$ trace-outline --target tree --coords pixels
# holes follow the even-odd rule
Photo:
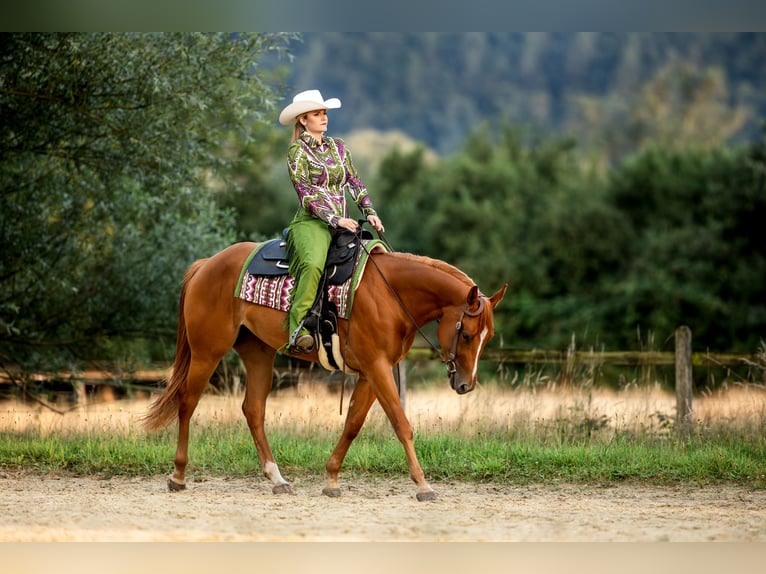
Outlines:
[[[616,165],[635,151],[651,146],[661,145],[667,149],[681,150],[690,146],[716,148],[732,140],[742,132],[753,114],[749,105],[733,103],[724,69],[717,67],[699,68],[689,61],[673,60],[657,70],[653,77],[638,89],[634,82],[632,91],[612,92],[601,98],[580,96],[577,101],[579,121],[575,123],[578,130],[602,152],[600,158],[610,165]]]
[[[766,270],[766,243],[759,225],[766,215],[766,157],[763,140],[746,146],[678,148],[668,143],[656,143],[611,169],[608,177],[582,169],[571,141],[562,138],[536,137],[507,125],[475,130],[461,152],[427,165],[419,152],[391,154],[384,162],[375,188],[387,199],[381,208],[390,224],[388,234],[395,246],[448,261],[466,271],[480,286],[490,289],[506,281],[510,288],[495,318],[499,339],[518,348],[566,348],[574,335],[581,345],[622,349],[636,346],[636,333],[665,342],[682,323],[691,326],[698,347],[726,351],[754,351],[766,328],[763,281]]]
[[[697,346],[710,349],[750,352],[757,348],[766,327],[766,307],[764,303],[763,278],[766,273],[766,242],[760,227],[766,214],[766,165],[763,141],[735,148],[670,150],[660,146],[651,147],[634,157],[612,176],[609,185],[610,202],[621,212],[632,237],[624,263],[612,276],[611,299],[620,304],[614,308],[613,323],[624,339],[640,325],[655,332],[662,338],[669,337],[679,324],[691,326]]]
[[[375,188],[386,198],[382,210],[390,224],[389,236],[395,246],[448,261],[466,271],[482,288],[493,289],[507,281],[510,289],[496,316],[496,331],[516,347],[566,347],[573,331],[589,328],[599,332],[598,313],[584,304],[583,294],[590,298],[597,277],[614,267],[624,239],[618,213],[605,202],[603,183],[583,172],[577,163],[573,142],[565,138],[547,138],[507,125],[479,127],[466,141],[462,151],[432,164],[424,164],[421,152],[391,154],[383,164]]]
[[[252,142],[252,124],[270,120],[276,96],[259,74],[259,59],[269,52],[285,53],[291,35],[162,34],[3,34],[0,38],[0,216],[0,367],[16,366],[24,370],[55,368],[83,358],[96,358],[114,339],[173,334],[180,281],[186,267],[195,259],[210,255],[233,240],[231,214],[218,209],[212,182],[231,187],[228,171],[239,159],[225,153],[225,144],[232,139]]]
[[[254,127],[257,140],[249,143],[233,142],[237,155],[243,159],[233,168],[232,175],[238,185],[225,187],[218,195],[219,206],[232,212],[235,218],[236,239],[244,241],[259,241],[278,237],[291,220],[297,208],[296,194],[289,178],[286,162],[286,152],[289,142],[288,129],[275,130],[269,126],[262,125]]]

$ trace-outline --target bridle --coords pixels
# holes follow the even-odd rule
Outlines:
[[[477,310],[471,311],[467,303],[465,305],[461,313],[460,319],[456,323],[456,331],[453,337],[449,353],[446,358],[442,357],[442,362],[447,366],[450,383],[454,389],[454,378],[457,371],[455,360],[457,356],[457,347],[463,331],[463,320],[465,316],[472,317],[476,317],[482,314],[484,310],[484,306],[485,296],[479,293],[479,304]]]

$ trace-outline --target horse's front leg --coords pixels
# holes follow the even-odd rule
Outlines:
[[[265,433],[264,423],[265,417],[266,402],[272,386],[272,371],[275,352],[253,338],[239,342],[235,347],[246,366],[247,386],[242,409],[255,444],[262,467],[264,476],[271,481],[273,494],[292,494],[293,490],[289,482],[283,478],[276,463]]]
[[[351,444],[358,434],[375,399],[371,385],[363,373],[358,379],[350,400],[346,419],[341,437],[326,465],[327,484],[322,493],[331,497],[339,497],[341,493],[338,481],[338,476],[341,466]]]
[[[373,391],[392,425],[396,434],[404,448],[411,477],[417,486],[416,498],[420,501],[428,501],[437,499],[437,495],[425,478],[424,473],[419,463],[414,449],[412,428],[403,410],[391,367],[378,368],[373,379]]]

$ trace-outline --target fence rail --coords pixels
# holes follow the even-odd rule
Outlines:
[[[521,364],[560,364],[570,362],[588,365],[651,366],[670,366],[675,364],[676,352],[656,351],[578,351],[571,352],[546,350],[486,349],[482,355],[482,360],[491,362]],[[693,366],[742,366],[757,362],[757,355],[752,354],[703,352],[691,353],[691,362]],[[407,355],[407,360],[436,360],[441,357],[431,348],[412,348]]]

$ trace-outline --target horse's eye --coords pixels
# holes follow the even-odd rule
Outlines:
[[[463,340],[467,342],[468,341],[472,338],[471,337],[468,333],[462,332],[461,335]]]

